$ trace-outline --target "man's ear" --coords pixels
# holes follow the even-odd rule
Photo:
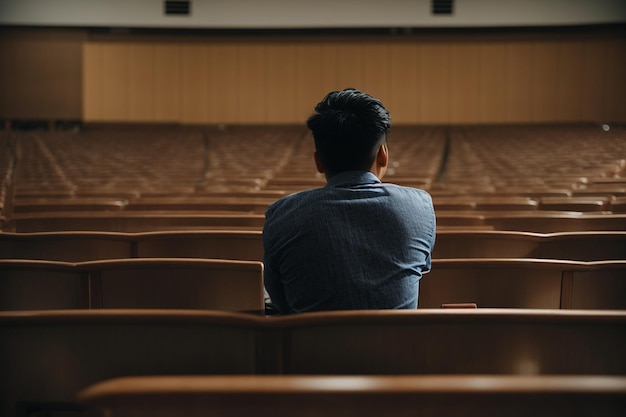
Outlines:
[[[376,158],[376,162],[379,167],[387,167],[389,159],[387,143],[383,143],[379,148]]]
[[[317,152],[318,151],[314,151],[314,159],[317,171],[323,174],[325,171],[324,167]]]

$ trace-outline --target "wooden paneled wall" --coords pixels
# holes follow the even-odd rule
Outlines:
[[[81,119],[91,122],[243,123],[302,123],[327,91],[353,86],[381,98],[392,114],[394,123],[508,123],[612,121],[626,122],[626,37],[624,28],[605,30],[490,31],[480,34],[458,31],[411,35],[287,36],[282,35],[260,36],[134,34],[118,35],[105,32],[93,33],[86,29],[0,28],[0,118],[37,119]]]
[[[0,28],[0,118],[13,119],[80,119],[82,114],[82,46],[86,36],[85,31],[78,29],[67,29],[51,30],[28,28]]]
[[[298,41],[136,42],[117,42],[95,41],[85,43],[83,51],[84,84],[83,93],[84,117],[86,121],[177,122],[188,123],[302,123],[326,92],[351,86],[359,88],[383,100],[396,123],[482,123],[626,121],[626,41],[622,39],[486,40],[466,41],[459,38],[450,41],[390,40],[337,41],[309,40]]]

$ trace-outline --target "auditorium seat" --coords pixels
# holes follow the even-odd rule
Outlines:
[[[263,255],[262,232],[258,230],[254,231],[230,230],[218,231],[168,231],[139,233],[133,236],[137,249],[137,257],[204,258],[262,261]]]
[[[432,258],[533,258],[590,261],[626,259],[626,231],[586,231],[547,233],[536,233],[516,231],[476,230],[456,230],[444,229],[437,232],[436,244],[432,253]]]
[[[586,261],[619,260],[626,260],[626,231],[603,231],[580,231],[556,233],[544,235],[540,240],[539,247],[530,255],[539,258],[564,259]]]
[[[127,205],[126,210],[154,211],[176,211],[217,212],[252,213],[263,214],[267,206],[276,200],[272,198],[244,197],[231,197],[188,196],[186,197],[141,197],[131,202]]]
[[[438,308],[445,303],[476,303],[479,308],[546,308],[559,309],[561,302],[561,282],[564,269],[574,267],[574,263],[565,261],[533,259],[487,258],[458,258],[454,259],[432,259],[432,270],[420,279],[419,308]]]
[[[128,258],[133,256],[133,242],[130,235],[116,232],[88,232],[75,231],[69,232],[12,233],[8,232],[0,232],[0,258],[13,259],[29,259],[52,260],[74,262],[103,259]]]
[[[404,417],[424,416],[477,417],[496,417],[505,416],[622,417],[626,411],[626,378],[622,376],[574,375],[569,376],[435,375],[373,376],[304,375],[292,376],[235,376],[169,376],[116,378],[99,383],[80,391],[76,398],[96,417],[154,417],[246,416],[269,417],[315,416],[338,417],[354,416],[369,417],[389,416]]]
[[[614,213],[626,213],[626,196],[617,196],[619,197],[614,197],[610,202],[609,206],[609,210]]]
[[[622,257],[622,260],[610,261],[601,261],[593,262],[588,265],[587,270],[574,271],[571,284],[571,309],[617,309],[626,310],[626,259]]]
[[[217,259],[143,258],[81,262],[77,268],[88,273],[91,287],[91,308],[159,309],[206,309],[236,311],[247,311],[261,314],[264,310],[263,267],[261,261],[241,261]]]
[[[505,374],[624,375],[626,371],[626,357],[623,353],[626,348],[626,311],[498,309],[479,309],[400,310],[373,311],[369,310],[309,313],[269,319],[268,323],[280,329],[285,336],[282,355],[284,362],[283,373],[296,375],[311,374],[381,374]]]
[[[570,197],[541,197],[538,209],[543,210],[584,212],[591,212],[606,211],[608,207],[610,199],[609,197],[585,196],[574,196]]]
[[[73,264],[65,262],[22,259],[0,259],[0,310],[41,310],[89,308],[89,287],[86,274],[76,269]]]
[[[98,382],[122,376],[243,375],[264,374],[315,375],[500,375],[623,376],[626,372],[626,334],[622,331],[626,323],[626,313],[621,311],[456,309],[435,310],[373,310],[308,313],[268,318],[247,314],[201,310],[109,310],[0,312],[0,415],[14,417],[17,410],[56,407],[73,402],[74,396],[78,391]]]
[[[572,291],[577,291],[584,277],[587,288],[594,288],[594,292],[589,294],[587,308],[607,309],[623,308],[624,303],[617,294],[623,294],[624,280],[618,277],[626,277],[626,261],[622,260],[587,262],[550,259],[520,258],[516,259],[504,258],[458,258],[454,259],[433,259],[431,271],[420,279],[418,308],[439,308],[442,304],[459,303],[474,303],[480,308],[500,308],[555,309],[582,308],[582,304],[573,301],[585,297],[584,292],[573,297]]]
[[[115,212],[33,213],[13,216],[6,226],[5,230],[19,233],[57,231],[104,231],[132,233],[165,230],[209,230],[213,229],[224,230],[238,229],[243,230],[261,230],[264,223],[264,214],[215,214],[199,212],[189,213],[166,213],[121,211]]]
[[[483,214],[483,223],[492,227],[496,230],[510,230],[525,231],[543,233],[583,231],[626,231],[626,214],[604,214],[592,212],[587,213],[569,212],[555,212],[538,210],[533,212],[517,212],[505,213]]]
[[[515,231],[473,230],[445,230],[437,230],[436,243],[432,252],[432,258],[495,258],[500,257],[513,258],[536,257],[534,255],[541,243],[541,234]]]
[[[0,312],[0,415],[8,417],[23,417],[26,410],[32,410],[32,416],[46,416],[50,410],[74,410],[74,396],[79,390],[97,382],[116,377],[132,375],[162,375],[253,374],[258,372],[257,321],[263,319],[254,315],[212,311],[89,310],[83,311]],[[75,413],[60,414],[65,417],[80,415]]]
[[[0,259],[0,310],[38,310],[61,309],[72,309],[89,308],[89,287],[87,275],[76,268],[74,264],[65,262],[40,260],[12,259]]]
[[[129,201],[117,199],[92,197],[74,198],[49,198],[38,198],[16,199],[13,204],[13,212],[17,214],[26,213],[32,213],[43,212],[47,213],[52,212],[91,211],[116,211],[124,209]]]
[[[508,210],[515,211],[536,210],[538,206],[537,201],[528,197],[506,196],[495,196],[491,197],[483,197],[475,199],[475,210],[495,210],[504,211]]]

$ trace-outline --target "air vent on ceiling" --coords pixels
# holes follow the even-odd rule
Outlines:
[[[164,9],[165,15],[182,16],[187,16],[191,14],[191,0],[166,0],[164,3]]]
[[[454,0],[431,0],[431,4],[432,6],[431,11],[433,15],[452,15],[454,6]]]

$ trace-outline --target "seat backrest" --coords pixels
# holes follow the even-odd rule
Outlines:
[[[543,211],[539,210],[534,212],[502,213],[497,214],[493,213],[485,214],[483,222],[497,230],[513,230],[534,232],[541,233],[547,233],[579,231],[626,231],[626,214],[596,214],[588,213],[582,214],[574,212],[560,211],[562,212]]]
[[[84,273],[76,268],[75,264],[56,261],[15,259],[8,260],[0,258],[0,310],[38,310],[87,308],[89,304],[89,289],[87,277]]]
[[[556,233],[545,235],[541,240],[539,246],[533,256],[538,258],[567,259],[585,261],[615,260],[626,259],[626,231],[577,231],[575,232],[568,232]]]
[[[213,311],[82,310],[78,311],[0,312],[0,415],[16,417],[16,402],[36,404],[74,402],[74,396],[79,390],[102,380],[129,375],[196,375],[219,374],[256,374],[258,322],[263,318],[252,315]]]
[[[350,311],[301,314],[297,316],[276,318],[276,325],[280,325],[284,335],[283,372],[287,374],[589,374],[623,375],[626,371],[626,357],[623,353],[626,349],[626,312],[620,311],[459,309],[443,310]]]
[[[437,232],[436,243],[432,253],[432,258],[518,258],[531,257],[541,242],[541,235],[533,233],[514,231],[458,230],[442,230]]]
[[[263,255],[262,231],[255,231],[227,230],[223,231],[170,231],[139,233],[134,236],[137,246],[137,257],[149,258],[154,257],[187,258],[205,258],[262,261]]]
[[[201,230],[210,229],[231,230],[235,228],[249,230],[261,230],[264,222],[264,214],[210,214],[198,212],[164,213],[133,211],[107,212],[97,211],[90,212],[59,212],[15,214],[5,226],[5,230],[20,233],[54,231],[105,231],[133,233],[166,230]]]
[[[270,376],[212,376],[170,376],[117,378],[100,383],[81,391],[77,397],[95,416],[108,417],[131,415],[137,417],[151,417],[157,414],[164,417],[219,415],[228,416],[254,415],[258,417],[297,416],[306,410],[306,415],[337,417],[352,415],[371,417],[386,415],[405,417],[420,415],[465,416],[503,416],[526,417],[540,410],[542,415],[557,416],[622,416],[626,411],[626,403],[622,400],[626,392],[626,377],[612,376],[498,376],[470,375],[340,376],[336,375]]]
[[[602,261],[590,262],[587,268],[573,272],[571,287],[571,309],[615,309],[626,310],[626,260],[614,260],[612,261]]]
[[[578,267],[580,263],[569,261],[532,259],[488,258],[460,258],[456,259],[433,259],[432,270],[423,276],[420,282],[418,308],[439,308],[442,304],[459,303],[476,303],[479,308],[561,308],[561,283],[563,276],[563,271]]]
[[[122,308],[201,309],[260,312],[264,310],[263,265],[260,261],[241,261],[214,259],[145,258],[126,259],[85,262],[78,264],[79,268],[89,274],[92,291],[92,307],[97,308]]]
[[[130,235],[111,232],[94,232],[68,231],[63,232],[17,233],[0,232],[0,258],[11,259],[30,259],[53,260],[71,262],[78,262],[91,260],[106,259],[127,258],[133,256],[133,245]]]

